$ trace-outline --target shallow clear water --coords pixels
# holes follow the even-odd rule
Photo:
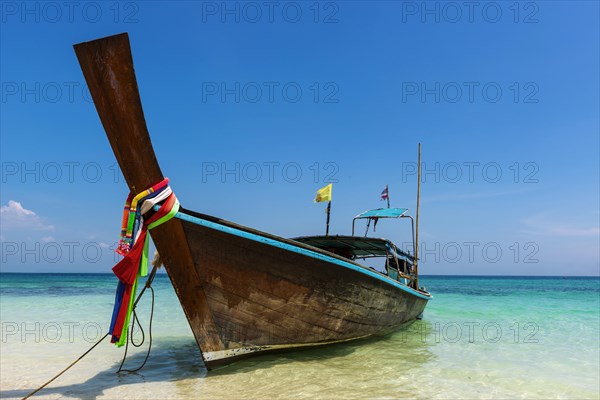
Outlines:
[[[267,355],[242,361],[223,369],[207,373],[188,325],[167,277],[159,274],[154,284],[156,295],[152,352],[145,368],[137,374],[116,374],[124,349],[117,349],[106,341],[37,396],[41,398],[228,398],[374,398],[378,399],[415,398],[599,398],[600,371],[600,278],[458,277],[422,276],[421,281],[435,297],[427,306],[423,320],[385,338],[279,355]],[[79,356],[107,331],[112,310],[116,280],[111,274],[1,274],[0,281],[1,350],[0,355],[0,394],[2,398],[21,397],[43,383]],[[131,351],[126,365],[134,369],[145,357],[145,346]],[[144,326],[148,323],[150,294],[141,301],[139,314]]]

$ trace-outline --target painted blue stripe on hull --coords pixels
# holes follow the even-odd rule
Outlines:
[[[233,235],[269,245],[332,263],[345,267],[375,278],[381,281],[396,287],[410,294],[423,299],[428,300],[432,298],[422,294],[410,288],[395,281],[380,275],[366,268],[360,267],[351,263],[345,262],[336,258],[325,255],[309,250],[272,239],[209,221],[180,212],[175,215],[176,218],[209,228]]]

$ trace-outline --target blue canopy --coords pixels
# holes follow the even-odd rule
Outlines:
[[[379,209],[374,209],[366,211],[356,216],[354,219],[369,218],[398,218],[404,215],[409,209],[403,208],[377,208]]]

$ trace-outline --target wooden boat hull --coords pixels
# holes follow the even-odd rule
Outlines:
[[[232,361],[243,355],[256,354],[265,351],[340,342],[386,333],[419,316],[430,297],[407,287],[379,273],[328,252],[297,242],[260,232],[212,217],[183,210],[174,218],[150,231],[208,368]],[[76,45],[75,51],[111,146],[131,191],[137,193],[164,179],[149,137],[137,86],[128,36],[121,34]]]
[[[241,356],[274,350],[291,349],[347,341],[387,333],[416,318],[423,312],[429,297],[406,287],[375,271],[318,249],[221,221],[204,219],[201,214],[185,211],[180,215],[200,282],[200,288],[213,318],[214,330],[204,330],[198,341],[204,343],[222,343],[218,347],[202,346],[203,359],[208,368],[227,363]]]

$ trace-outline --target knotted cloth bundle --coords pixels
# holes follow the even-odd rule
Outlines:
[[[110,329],[111,336],[111,342],[120,347],[124,345],[127,339],[127,335],[130,318],[133,308],[138,278],[148,275],[148,255],[149,239],[147,231],[173,218],[179,209],[179,202],[168,184],[169,180],[165,178],[164,180],[146,190],[134,196],[130,192],[125,204],[122,222],[121,238],[116,252],[124,256],[122,260],[114,266],[112,270],[119,280],[112,317]],[[160,205],[159,209],[154,212],[154,205]]]

